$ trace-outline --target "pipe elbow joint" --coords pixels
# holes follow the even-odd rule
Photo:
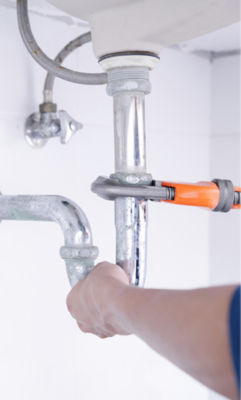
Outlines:
[[[81,208],[72,201],[62,196],[48,195],[22,195],[10,196],[0,195],[0,220],[14,220],[37,221],[52,221],[58,223],[64,235],[64,245],[59,252],[65,262],[70,283],[73,286],[80,280],[87,276],[87,275],[94,266],[94,262],[98,255],[98,248],[93,245],[91,229],[87,217]]]
[[[52,199],[50,209],[50,214],[52,214],[52,219],[59,224],[63,233],[65,245],[60,248],[60,256],[65,262],[68,276],[71,286],[75,285],[81,280],[85,278],[94,267],[95,260],[98,256],[98,248],[93,245],[92,234],[89,222],[85,214],[81,208],[71,200],[61,196],[50,196]]]

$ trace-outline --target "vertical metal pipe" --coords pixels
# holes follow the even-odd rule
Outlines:
[[[134,93],[130,92],[124,93],[126,92],[114,95],[114,122],[115,144],[115,172],[126,173],[142,173],[146,171],[146,154],[145,131],[145,125],[144,92],[138,92]]]
[[[134,198],[120,198],[115,200],[115,214],[116,236],[116,263],[122,267],[129,277],[131,283],[140,286],[144,285],[146,274],[146,258],[147,236],[147,201],[143,200],[138,200]]]
[[[139,88],[138,73],[136,86],[139,90],[135,90],[135,70],[131,69],[131,79],[128,79],[128,72],[125,71],[123,82],[112,82],[112,92],[114,99],[114,122],[115,144],[115,173],[113,176],[120,181],[130,185],[139,184],[146,184],[150,176],[146,172],[146,151],[145,128],[145,109],[144,105],[145,95],[145,90]],[[115,203],[116,247],[116,261],[125,271],[128,275],[132,284],[143,286],[145,281],[146,269],[147,226],[147,201],[129,198],[116,198]],[[149,81],[144,79],[142,83],[149,84]],[[145,79],[148,73],[144,68]],[[132,80],[132,85],[127,84]],[[132,86],[133,90],[129,90]],[[121,70],[118,77],[120,77]]]

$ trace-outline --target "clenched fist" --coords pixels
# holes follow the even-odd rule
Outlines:
[[[102,338],[110,337],[119,334],[123,335],[128,334],[121,326],[120,318],[117,318],[114,310],[117,303],[123,295],[128,286],[128,279],[126,274],[119,266],[105,262],[102,262],[96,266],[94,270],[82,281],[75,286],[67,297],[67,306],[70,313],[76,320],[80,329],[84,332],[92,333]]]

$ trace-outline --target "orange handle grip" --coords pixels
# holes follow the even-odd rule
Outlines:
[[[241,204],[236,204],[234,205],[233,205],[232,209],[241,209]],[[235,192],[241,192],[241,188],[239,187],[234,187]]]
[[[162,182],[162,185],[166,187],[173,187],[175,190],[175,199],[166,202],[182,205],[202,207],[207,208],[212,210],[216,208],[219,202],[220,195],[220,191],[218,186],[213,182],[200,182],[195,184],[183,183],[178,183]],[[232,206],[233,209],[241,209],[241,204]],[[235,191],[241,192],[241,188],[236,188],[235,186]]]

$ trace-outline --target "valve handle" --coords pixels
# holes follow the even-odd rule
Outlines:
[[[74,134],[79,132],[83,127],[83,124],[72,118],[66,111],[62,110],[61,109],[58,113],[58,114],[60,121],[60,127],[61,127],[59,135],[61,144],[66,144],[71,138]]]

